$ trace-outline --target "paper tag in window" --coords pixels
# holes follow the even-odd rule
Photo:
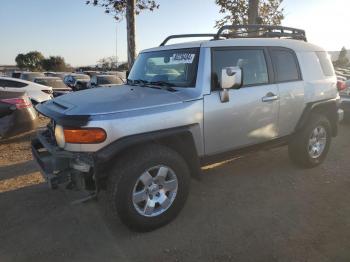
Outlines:
[[[175,64],[189,64],[193,63],[194,57],[195,59],[195,54],[187,53],[174,53],[170,60],[170,63]]]

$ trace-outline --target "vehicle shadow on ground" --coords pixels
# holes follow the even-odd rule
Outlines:
[[[11,178],[15,178],[15,177],[27,175],[32,173],[35,172],[39,171],[37,165],[33,160],[29,160],[29,161],[22,162],[13,164],[12,165],[0,166],[0,181]]]
[[[36,131],[31,131],[12,137],[1,140],[0,141],[0,145],[5,145],[13,143],[17,143],[30,141],[30,139],[34,136]]]

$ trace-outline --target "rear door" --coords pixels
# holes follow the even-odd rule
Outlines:
[[[207,155],[218,153],[250,145],[258,144],[272,139],[278,137],[278,110],[279,106],[278,99],[278,90],[276,84],[272,84],[272,67],[267,48],[260,47],[244,48],[237,47],[231,48],[216,48],[212,49],[212,89],[211,94],[204,97],[204,124],[205,150]],[[219,95],[220,91],[221,72],[224,67],[240,65],[243,73],[243,87],[237,90],[233,89],[229,90],[229,102],[222,103]]]
[[[288,48],[274,47],[269,49],[274,70],[274,80],[278,87],[279,93],[279,118],[278,123],[280,136],[287,136],[294,132],[294,130],[300,118],[305,106],[304,95],[304,89],[305,89],[297,57],[294,51]]]

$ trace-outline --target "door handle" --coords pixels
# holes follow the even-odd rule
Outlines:
[[[274,101],[279,99],[279,97],[275,94],[271,92],[270,91],[267,95],[262,98],[262,102],[269,102]]]

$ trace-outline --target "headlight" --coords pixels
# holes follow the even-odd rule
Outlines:
[[[63,127],[59,125],[56,125],[55,130],[55,135],[56,141],[59,147],[63,148],[65,145],[65,139]]]

